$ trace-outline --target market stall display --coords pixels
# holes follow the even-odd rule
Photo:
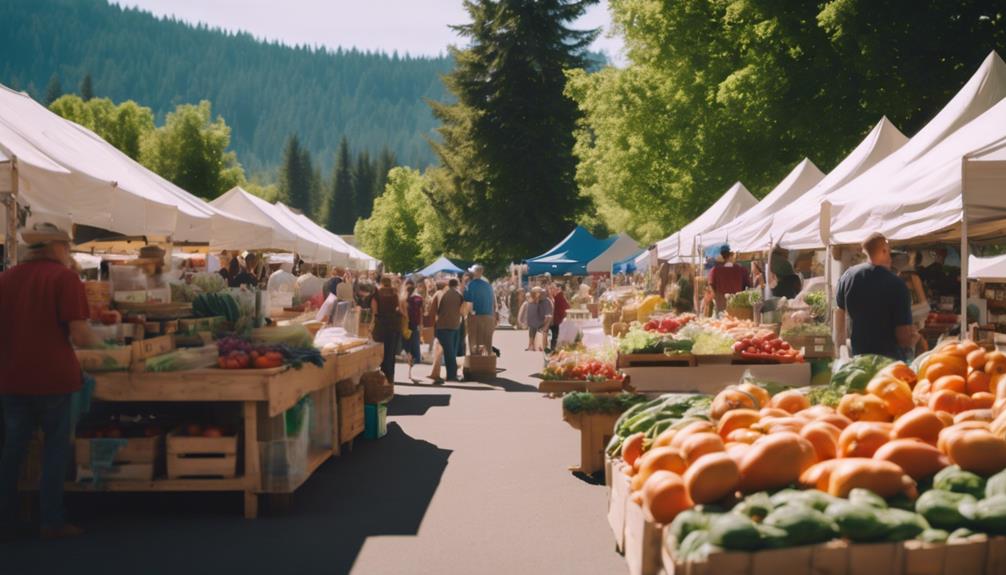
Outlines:
[[[922,553],[970,557],[975,573],[1001,573],[1006,547],[993,553],[1006,531],[1002,487],[1006,476],[1006,355],[984,350],[971,341],[948,341],[913,366],[873,356],[858,357],[835,372],[832,383],[824,389],[785,390],[750,380],[713,395],[669,394],[628,408],[618,420],[606,452],[612,457],[609,519],[632,573],[681,572],[717,572],[758,573],[762,562],[786,561],[787,572],[812,573],[816,561],[831,562],[827,572],[850,573],[859,553],[873,551],[885,560],[871,572],[897,572],[922,559]]]

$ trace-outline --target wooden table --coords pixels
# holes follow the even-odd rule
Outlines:
[[[244,492],[244,517],[255,518],[258,513],[258,496],[263,493],[259,455],[259,410],[270,418],[280,416],[306,395],[333,387],[338,381],[355,378],[378,367],[383,355],[383,346],[372,343],[342,354],[326,356],[324,367],[307,365],[298,370],[289,367],[241,370],[203,369],[168,373],[142,373],[116,372],[96,375],[95,399],[105,401],[130,402],[233,402],[242,404],[244,449],[244,474],[231,479],[155,479],[151,481],[108,481],[102,484],[101,491],[201,491]],[[306,479],[337,450],[339,445],[338,424],[333,426],[332,448],[314,450],[309,453]],[[69,483],[66,488],[77,491],[96,490],[91,484]],[[301,481],[290,487],[290,493],[301,485]]]

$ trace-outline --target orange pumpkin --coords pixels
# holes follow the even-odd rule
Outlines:
[[[989,378],[987,374],[979,370],[974,370],[968,375],[965,392],[969,395],[973,395],[980,392],[987,393],[990,391],[989,384]]]
[[[716,395],[712,403],[710,410],[710,415],[713,420],[718,420],[727,412],[734,409],[759,409],[760,407],[755,397],[735,387],[728,387]]]
[[[967,356],[974,351],[980,349],[980,346],[974,341],[969,339],[965,339],[957,345],[957,351],[966,357]]]
[[[931,380],[933,383],[932,391],[936,392],[944,390],[949,390],[958,393],[964,393],[967,388],[967,382],[964,377],[957,375],[946,375],[934,380]]]
[[[980,475],[987,476],[994,474],[1006,468],[1006,440],[996,436],[985,430],[973,429],[950,435],[947,440],[947,453],[951,461],[963,469]]]
[[[721,437],[726,438],[732,431],[742,429],[747,429],[760,420],[761,416],[758,411],[751,409],[738,409],[729,411],[717,421],[717,431]]]
[[[933,475],[950,464],[948,458],[934,446],[916,439],[895,439],[880,447],[874,454],[874,459],[888,461],[897,465],[908,475],[917,481]]]
[[[738,468],[751,447],[752,444],[731,442],[725,445],[725,452],[737,463]]]
[[[838,441],[841,431],[837,427],[825,422],[816,421],[811,422],[804,426],[800,433],[802,437],[811,443],[814,448],[817,462],[837,457]]]
[[[935,391],[930,395],[929,402],[929,408],[935,411],[943,411],[948,413],[955,414],[971,409],[972,405],[970,396],[954,391],[947,389],[943,390]]]
[[[622,458],[628,466],[633,466],[638,458],[642,455],[645,434],[641,432],[630,435],[625,439],[622,445]]]
[[[696,433],[715,433],[715,426],[711,423],[707,421],[696,421],[685,426],[676,433],[668,446],[680,449],[683,443],[692,435]]]
[[[1006,411],[1001,411],[996,416],[994,420],[989,425],[988,429],[996,436],[1006,438]]]
[[[758,404],[757,409],[768,406],[771,400],[771,397],[767,390],[762,387],[752,383],[743,383],[737,386],[738,390],[748,394],[755,398]]]
[[[990,431],[991,425],[986,422],[972,420],[954,424],[945,428],[940,432],[937,443],[938,449],[944,453],[948,453],[948,447],[950,439],[954,436],[963,432],[973,430],[981,430]]]
[[[679,430],[674,428],[668,428],[659,434],[654,441],[651,447],[651,449],[670,446],[674,437]]]
[[[782,431],[791,431],[797,434],[805,423],[805,420],[791,416],[789,417],[772,417],[762,418],[756,425],[752,426],[752,429],[766,433],[772,433]]]
[[[944,427],[948,427],[954,424],[954,415],[947,412],[941,411],[934,412],[937,416],[943,423]]]
[[[990,377],[1006,374],[1006,354],[999,351],[994,351],[986,354],[986,362],[984,370]]]
[[[867,392],[879,398],[883,401],[886,411],[895,418],[909,411],[915,406],[910,386],[905,382],[890,376],[878,375],[869,382],[866,388]]]
[[[759,412],[762,417],[788,417],[792,414],[784,410],[776,408],[768,407],[764,407]]]
[[[818,404],[802,410],[795,414],[795,416],[809,421],[813,421],[819,418],[836,414],[835,409],[829,406]]]
[[[891,423],[859,421],[852,424],[842,431],[838,443],[838,455],[843,458],[854,457],[868,458],[873,456],[877,449],[889,440],[892,427]]]
[[[880,375],[888,376],[906,383],[910,388],[914,387],[918,380],[918,376],[906,363],[898,361],[888,365],[879,372]]]
[[[1002,374],[989,374],[989,391],[995,395],[997,399],[1001,399],[1006,398],[1006,375]]]
[[[772,397],[770,405],[772,407],[784,410],[791,414],[794,414],[811,406],[809,401],[804,394],[796,390],[787,390],[777,394]]]
[[[690,466],[683,477],[690,497],[693,502],[698,504],[718,501],[732,494],[736,491],[740,478],[738,464],[726,453],[711,453],[701,457]]]
[[[796,481],[804,470],[814,463],[815,453],[813,445],[795,433],[785,431],[765,436],[754,443],[747,451],[740,464],[741,480],[739,487],[745,494],[759,491],[780,488]]]
[[[728,434],[725,438],[725,441],[729,443],[736,443],[751,444],[764,435],[757,431],[750,429],[735,429]]]
[[[978,392],[971,396],[971,409],[987,409],[991,410],[995,402],[995,398],[991,393],[985,392]]]
[[[827,491],[829,486],[830,476],[835,467],[845,461],[855,460],[853,459],[832,459],[819,462],[810,467],[802,473],[799,479],[800,486],[806,489],[817,489],[821,491]]]
[[[718,452],[722,452],[725,450],[724,443],[721,437],[714,433],[704,432],[690,435],[681,446],[680,452],[686,463],[690,466],[700,457],[706,454]]]
[[[966,360],[962,358],[954,358],[945,354],[941,354],[934,357],[930,362],[924,374],[920,374],[923,378],[933,382],[942,377],[950,375],[962,376],[966,375],[967,365]]]
[[[932,383],[927,379],[920,379],[913,390],[913,399],[916,405],[924,406],[928,404],[932,390]]]
[[[935,446],[941,430],[945,427],[944,423],[935,412],[926,407],[918,407],[899,417],[893,424],[892,431],[892,438],[899,439],[907,439],[914,438]]]
[[[984,349],[976,349],[968,353],[967,357],[966,357],[969,367],[976,370],[980,370],[984,368],[987,362],[987,355]]]
[[[659,524],[668,524],[681,512],[694,506],[688,495],[686,486],[682,477],[675,473],[668,471],[657,471],[648,478],[641,491],[641,498],[644,514],[649,521]]]
[[[841,460],[830,472],[828,493],[837,497],[847,497],[851,490],[857,488],[867,489],[884,498],[892,497],[901,493],[905,493],[912,497],[916,494],[914,481],[897,465],[889,461],[866,459]]]
[[[838,413],[846,417],[852,421],[876,421],[881,422],[890,421],[894,418],[888,411],[884,402],[878,397],[873,395],[851,394],[846,394],[840,401],[838,409]]]
[[[842,430],[853,422],[847,417],[838,413],[834,413],[828,415],[820,416],[815,420],[818,421],[829,423]]]
[[[684,459],[678,450],[670,447],[661,447],[650,449],[639,458],[639,470],[633,477],[631,483],[631,491],[639,491],[654,472],[662,470],[683,474],[687,467]]]
[[[991,423],[994,419],[992,409],[979,408],[962,412],[954,416],[954,423],[961,423],[967,421],[978,421]]]

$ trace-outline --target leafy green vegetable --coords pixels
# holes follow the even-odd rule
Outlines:
[[[892,359],[883,356],[866,354],[854,357],[836,370],[832,375],[831,386],[843,394],[850,392],[862,392],[874,375],[888,365],[894,363]]]
[[[587,392],[575,392],[563,396],[563,409],[571,413],[598,413],[611,414],[622,413],[634,405],[647,402],[648,398],[643,395],[628,393],[622,393],[615,395],[600,395]]]
[[[762,302],[762,292],[758,289],[751,289],[743,291],[728,296],[727,307],[749,308],[753,308],[754,304]]]

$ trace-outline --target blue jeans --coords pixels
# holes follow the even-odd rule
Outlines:
[[[64,524],[63,505],[64,482],[70,455],[70,428],[71,394],[63,395],[29,396],[2,395],[6,435],[0,460],[0,523],[13,522],[17,507],[17,490],[21,464],[24,460],[29,442],[36,427],[40,426],[44,434],[40,488],[40,504],[41,526],[45,528],[58,528]]]
[[[409,340],[405,343],[406,349],[412,357],[414,363],[420,363],[422,358],[421,349],[421,332],[422,326],[414,325],[409,324],[412,334]]]
[[[444,356],[444,362],[447,373],[447,380],[456,382],[458,369],[457,360],[458,338],[458,329],[438,329],[435,330],[435,335],[443,350]]]

